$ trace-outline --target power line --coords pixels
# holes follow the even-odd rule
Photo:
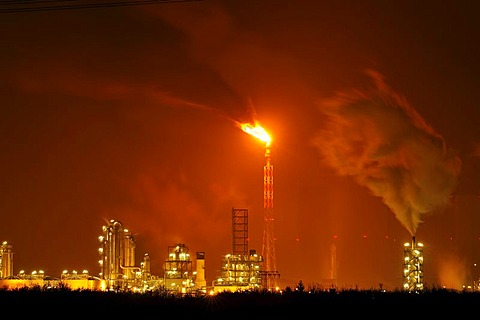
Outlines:
[[[29,12],[48,11],[63,10],[86,9],[97,8],[118,7],[129,6],[148,5],[159,4],[204,1],[202,0],[147,0],[125,1],[103,1],[105,2],[94,1],[58,0],[60,1],[50,0],[25,0],[19,1],[7,0],[5,1],[0,1],[0,13],[16,13]]]

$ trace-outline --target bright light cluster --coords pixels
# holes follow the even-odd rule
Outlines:
[[[253,125],[246,123],[248,124],[241,124],[241,129],[245,132],[251,135],[264,142],[265,142],[266,146],[270,146],[271,142],[271,138],[270,136],[263,127],[261,127],[257,122],[254,127]]]

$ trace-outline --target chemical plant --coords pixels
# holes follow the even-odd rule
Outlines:
[[[101,290],[123,290],[143,292],[155,290],[161,290],[178,294],[202,294],[223,291],[256,290],[279,290],[276,281],[280,275],[276,269],[273,227],[273,166],[271,162],[271,139],[269,135],[257,122],[255,126],[241,123],[240,128],[246,133],[265,143],[264,190],[264,226],[262,256],[257,255],[256,251],[248,249],[248,210],[232,208],[232,226],[233,236],[232,253],[222,257],[221,275],[207,288],[205,277],[205,252],[197,252],[193,261],[186,244],[177,244],[168,247],[168,256],[164,264],[164,275],[158,276],[150,273],[150,257],[146,254],[141,263],[136,263],[136,241],[131,232],[119,221],[113,220],[102,228],[103,233],[99,238],[100,245],[99,252],[100,258],[99,263],[100,271],[97,276],[90,276],[87,271],[81,273],[64,271],[59,279],[45,276],[42,270],[28,275],[22,271],[17,275],[13,276],[13,255],[12,246],[6,242],[2,245],[0,255],[0,284],[9,288],[37,285],[55,286],[61,284],[74,288],[81,288]]]
[[[70,272],[64,271],[58,278],[45,275],[41,270],[27,274],[23,270],[14,275],[14,254],[12,245],[4,241],[0,247],[0,287],[11,289],[36,286],[45,287],[53,287],[66,286],[72,289],[84,289],[108,291],[129,291],[136,292],[161,291],[176,295],[195,295],[212,294],[225,291],[245,291],[269,289],[267,285],[272,273],[265,269],[265,259],[254,250],[248,248],[248,209],[232,208],[232,252],[221,257],[220,275],[208,286],[205,276],[205,252],[197,252],[192,256],[187,245],[179,243],[167,247],[167,257],[163,263],[164,275],[153,275],[150,270],[150,258],[148,254],[144,255],[141,261],[137,263],[136,241],[133,235],[120,221],[112,220],[107,225],[102,227],[102,233],[99,237],[99,271],[97,275],[91,275],[86,271],[79,272],[75,271]],[[414,236],[412,242],[404,244],[403,281],[403,290],[410,292],[424,291],[423,274],[423,243],[417,243]]]
[[[253,250],[248,250],[248,210],[232,208],[233,231],[233,252],[222,257],[221,275],[218,279],[214,280],[211,286],[207,286],[205,275],[205,252],[195,252],[195,259],[190,254],[188,246],[180,243],[168,247],[167,257],[164,263],[164,275],[151,275],[149,254],[145,254],[141,262],[137,264],[136,255],[136,241],[133,235],[120,221],[111,220],[108,225],[102,227],[102,234],[99,238],[99,275],[92,276],[86,271],[79,272],[75,271],[71,272],[64,271],[58,278],[45,275],[43,271],[35,271],[27,275],[23,270],[14,276],[14,254],[12,245],[4,241],[0,248],[0,287],[11,289],[36,286],[45,287],[53,287],[66,286],[72,289],[87,289],[96,290],[144,292],[159,290],[176,295],[197,295],[227,291],[261,290],[265,275],[263,271],[263,259]]]
[[[207,285],[205,275],[205,252],[196,252],[192,258],[187,245],[178,243],[168,247],[162,275],[152,275],[150,268],[150,257],[146,253],[141,261],[137,263],[136,241],[133,235],[120,221],[111,220],[108,225],[102,227],[102,234],[99,238],[99,271],[97,275],[91,275],[85,270],[81,272],[73,271],[64,271],[58,278],[45,275],[43,271],[35,271],[30,274],[21,271],[14,276],[13,249],[11,244],[4,242],[0,247],[0,287],[11,289],[36,286],[46,287],[67,286],[73,289],[87,289],[109,291],[122,291],[145,292],[158,290],[177,295],[193,295],[212,294],[224,291],[238,291],[257,290],[280,291],[276,281],[280,276],[276,266],[273,224],[273,166],[271,162],[271,138],[260,125],[242,124],[240,129],[265,143],[264,190],[264,225],[262,254],[258,255],[256,251],[248,248],[248,209],[232,208],[232,252],[221,257],[221,268],[219,277],[212,281],[211,285]],[[415,241],[414,236],[411,243],[406,243],[404,247],[403,278],[403,290],[413,292],[424,290],[423,277],[423,245]],[[335,247],[332,247],[332,268],[331,279],[336,285],[336,258]]]

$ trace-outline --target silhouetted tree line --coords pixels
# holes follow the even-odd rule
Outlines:
[[[153,315],[156,319],[168,318],[185,319],[195,317],[203,319],[259,319],[290,318],[295,320],[302,318],[320,319],[333,317],[392,318],[410,318],[438,316],[442,318],[449,317],[456,319],[476,313],[480,306],[480,292],[462,291],[443,289],[435,289],[416,292],[369,290],[306,290],[301,282],[296,288],[287,287],[282,293],[265,291],[222,292],[215,295],[173,295],[163,290],[150,291],[145,293],[125,292],[109,292],[90,290],[71,290],[67,287],[48,288],[44,287],[28,287],[10,290],[0,287],[0,309],[9,310],[16,315],[42,315],[48,318],[115,317],[134,317]]]

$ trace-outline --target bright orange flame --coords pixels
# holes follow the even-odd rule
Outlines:
[[[262,127],[257,123],[253,127],[251,124],[245,123],[247,124],[242,124],[240,125],[242,130],[247,133],[264,142],[265,142],[266,146],[268,147],[271,143],[271,139],[270,135],[266,132],[264,128]]]

